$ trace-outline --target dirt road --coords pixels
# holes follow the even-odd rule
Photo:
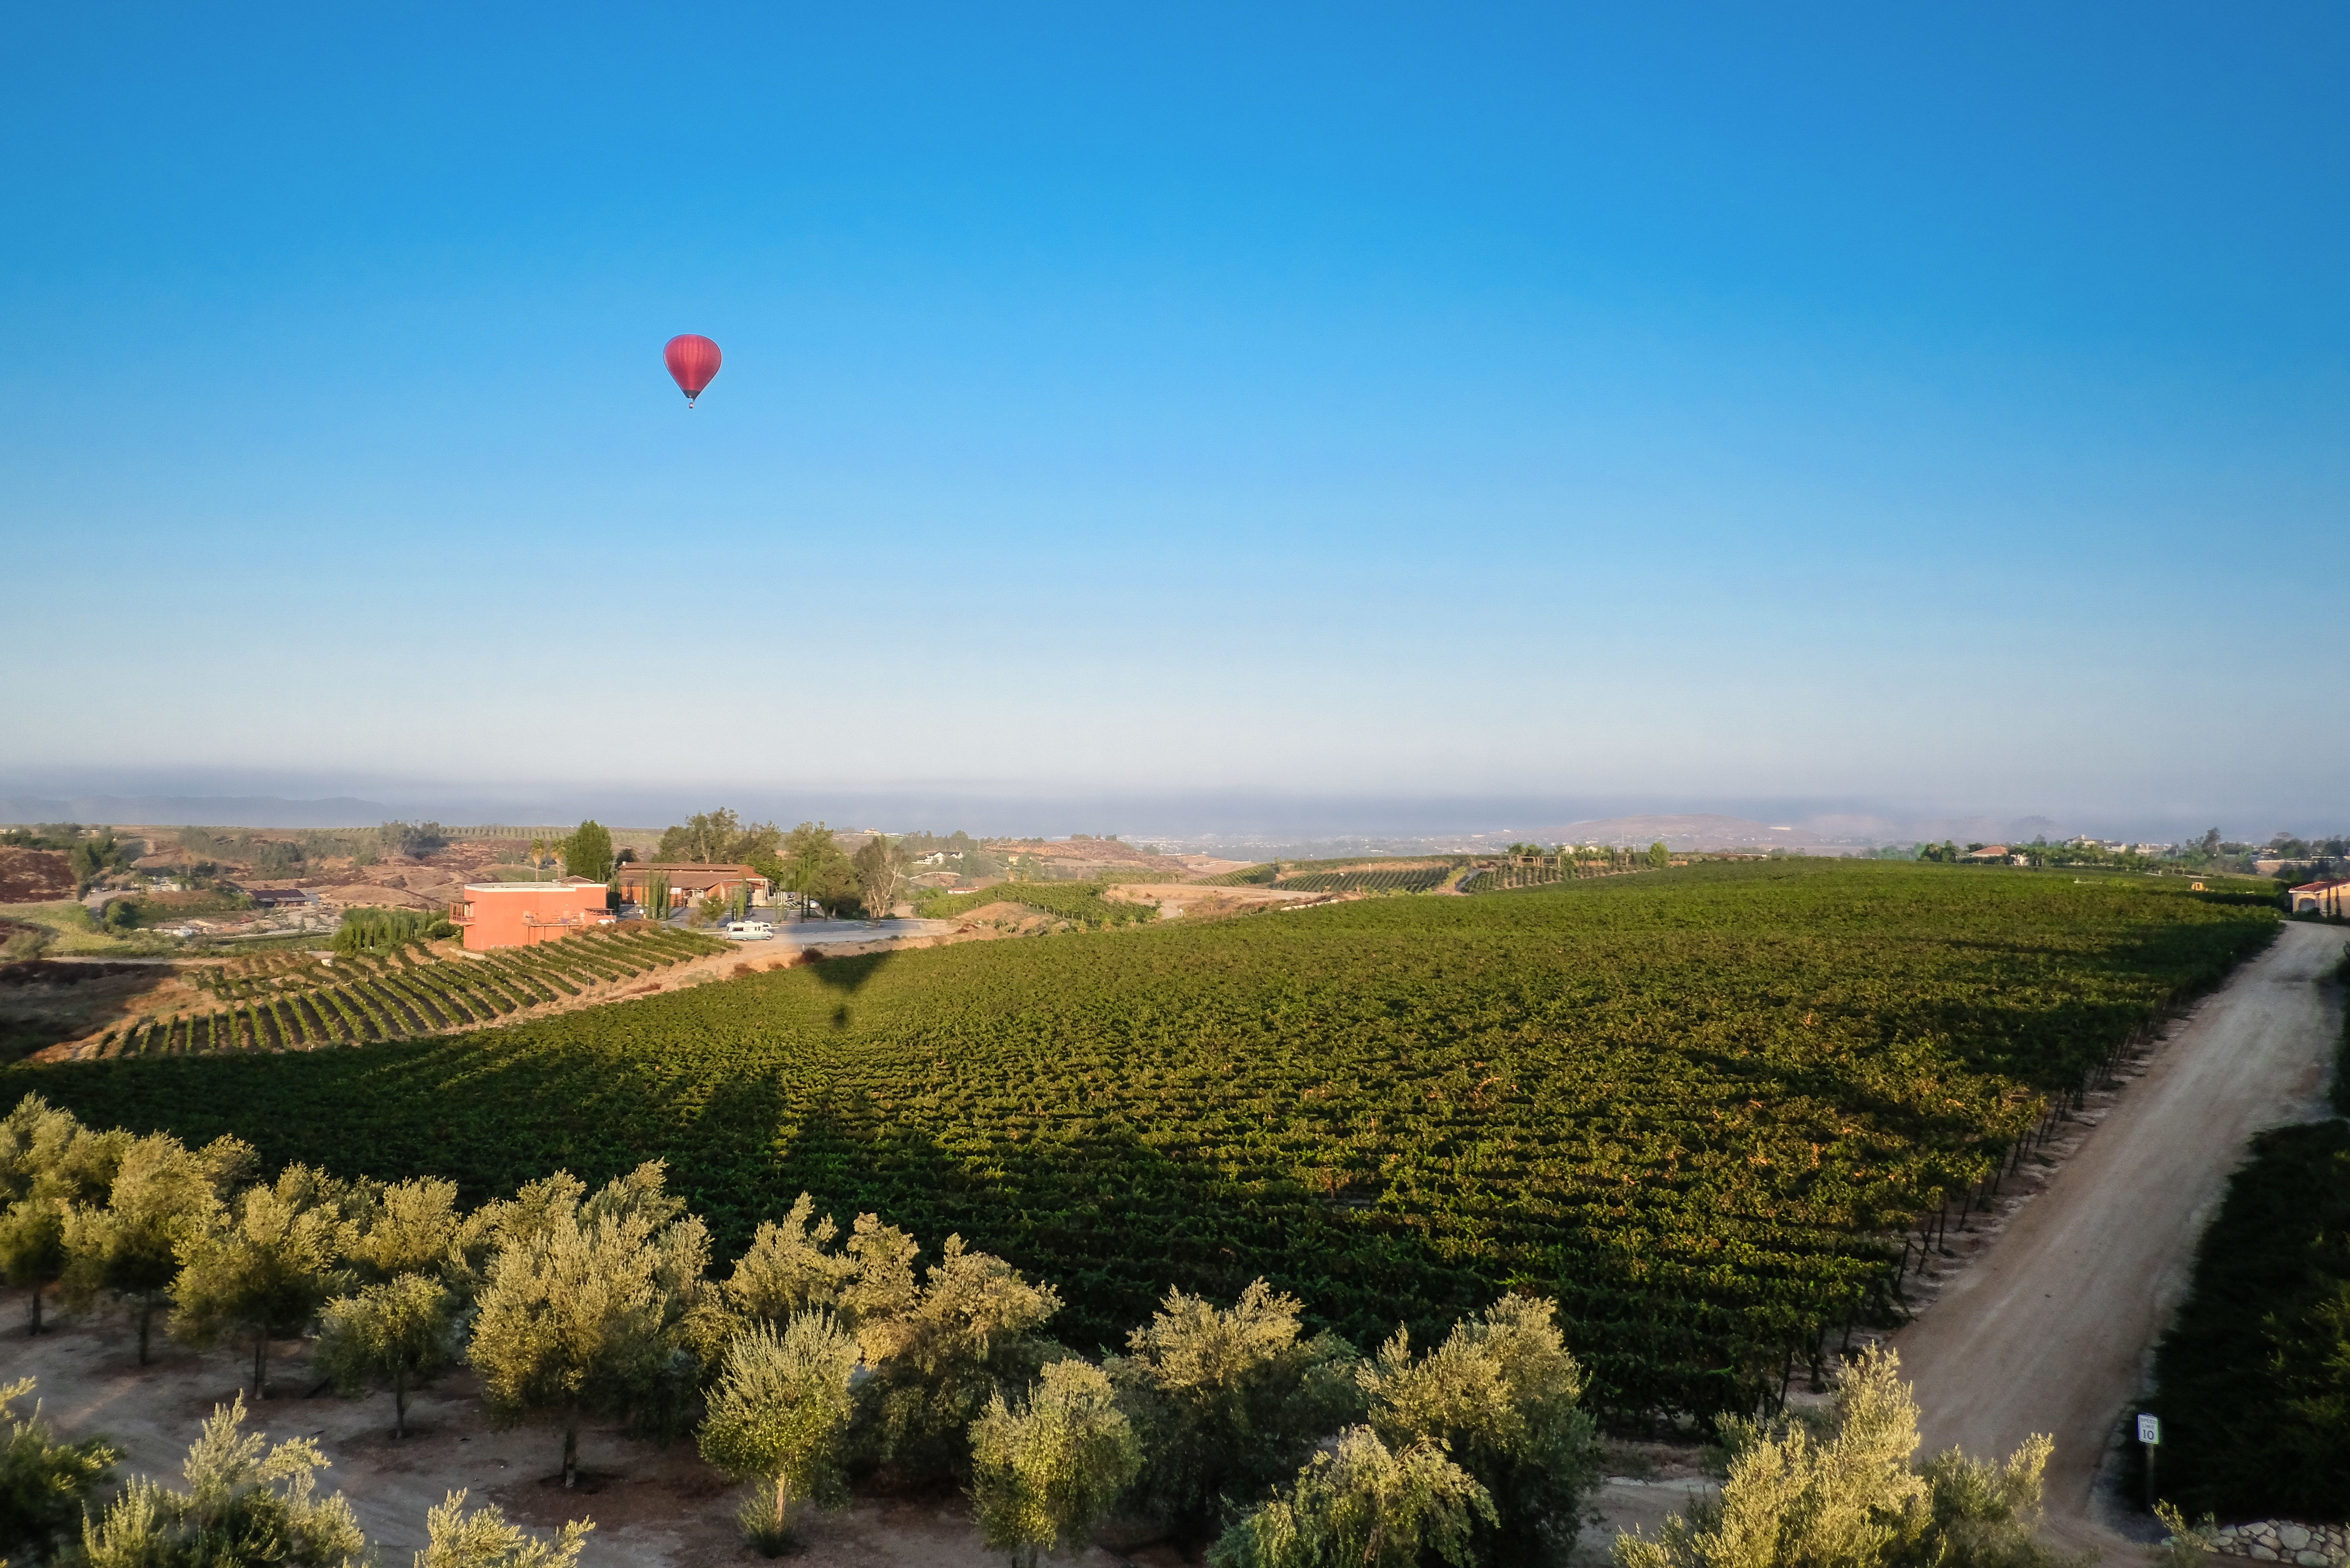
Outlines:
[[[2045,1493],[2051,1523],[2069,1545],[2119,1552],[2124,1542],[2097,1524],[2093,1490],[2115,1424],[2140,1388],[2146,1355],[2183,1293],[2198,1236],[2255,1130],[2315,1115],[2341,1023],[2332,990],[2316,983],[2344,950],[2342,929],[2288,923],[2277,941],[2178,1027],[2100,1125],[1988,1250],[1895,1342],[1916,1390],[1927,1454],[1955,1445],[1980,1458],[2003,1456],[2032,1433],[2047,1432],[2056,1440]]]

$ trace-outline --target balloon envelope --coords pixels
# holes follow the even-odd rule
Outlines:
[[[707,337],[685,333],[671,339],[665,348],[665,360],[671,374],[688,399],[690,406],[720,370],[722,358],[719,346]]]

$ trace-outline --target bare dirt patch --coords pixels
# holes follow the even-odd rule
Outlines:
[[[1336,901],[1336,896],[1325,892],[1309,892],[1265,886],[1207,887],[1189,882],[1121,884],[1105,889],[1104,898],[1157,906],[1162,918],[1207,919],[1271,907]]]
[[[36,903],[73,898],[78,886],[66,852],[0,846],[0,903]]]

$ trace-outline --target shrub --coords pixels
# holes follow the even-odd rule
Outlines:
[[[1128,1420],[1117,1407],[1110,1382],[1101,1370],[1081,1360],[1066,1359],[1047,1365],[1023,1397],[1009,1402],[999,1390],[970,1431],[973,1475],[972,1492],[983,1537],[991,1546],[1025,1555],[1032,1568],[1040,1552],[1055,1551],[1066,1537],[1079,1548],[1141,1468],[1141,1453]]]

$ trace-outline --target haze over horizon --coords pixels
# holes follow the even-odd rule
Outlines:
[[[1586,14],[1331,6],[1111,16],[1065,8],[494,12],[27,14],[6,64],[1,244],[0,523],[15,614],[0,796],[348,797],[420,814],[677,814],[712,805],[835,818],[864,803],[904,826],[1172,831],[1184,823],[1539,825],[1639,811],[2049,818],[2115,835],[2340,830],[2350,642],[2295,619],[2302,599],[2345,575],[2350,146],[2334,81],[2350,16],[2306,4],[2220,18],[2183,5],[2106,12]],[[714,337],[726,366],[691,413],[660,365],[677,332]]]

